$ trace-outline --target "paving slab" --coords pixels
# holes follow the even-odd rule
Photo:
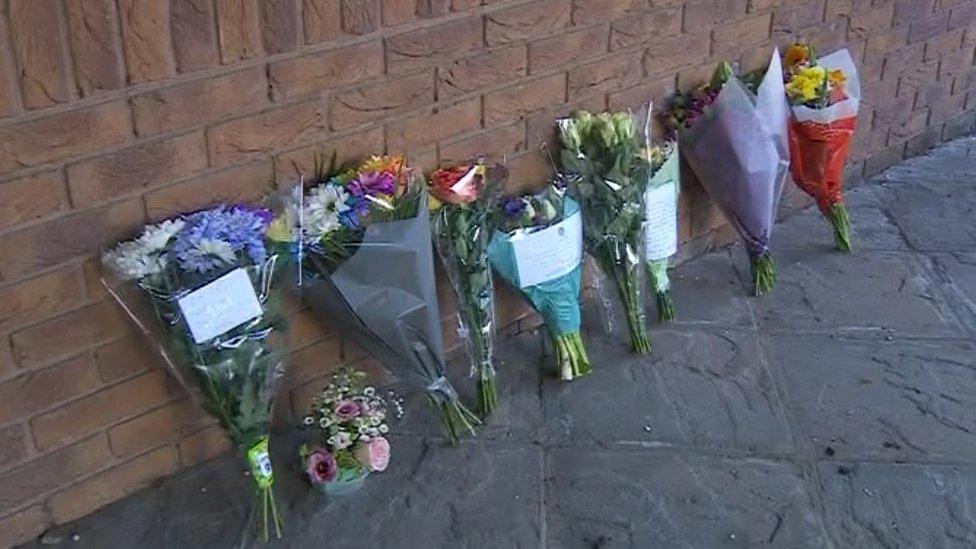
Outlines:
[[[790,464],[758,460],[723,459],[692,456],[664,455],[650,451],[603,449],[559,448],[548,454],[549,474],[547,481],[547,547],[564,549],[583,548],[739,548],[776,547],[800,549],[825,547],[825,539],[821,524],[798,467]]]
[[[677,323],[682,324],[723,325],[748,327],[754,325],[751,303],[752,297],[734,267],[729,250],[721,250],[672,269],[670,276]],[[656,309],[650,308],[649,318],[655,327],[659,327]]]
[[[934,342],[875,339],[861,340],[808,336],[769,336],[764,342],[773,375],[782,380],[784,400],[803,455],[809,459],[862,459],[896,461],[963,461],[976,463],[976,350],[971,343],[942,341]]]
[[[962,322],[970,333],[976,333],[976,252],[957,252],[955,253],[936,253],[932,254],[936,265],[936,269],[942,280],[940,291],[946,296],[947,300]]]
[[[968,179],[954,179],[955,184],[935,183],[925,178],[921,178],[886,184],[882,194],[887,210],[912,248],[923,251],[976,251],[976,185],[971,184],[972,178],[971,174]]]
[[[825,510],[825,526],[836,547],[869,549],[874,548],[965,549],[976,547],[976,466],[960,466],[862,463],[822,463],[819,467]]]
[[[763,365],[756,336],[751,332],[711,331],[685,328],[655,331],[653,356],[643,358],[590,342],[590,353],[597,369],[593,375],[568,384],[553,380],[544,384],[544,403],[547,434],[554,443],[594,444],[605,445],[616,443],[651,446],[699,448],[755,454],[779,454],[792,452],[793,446],[774,385]]]

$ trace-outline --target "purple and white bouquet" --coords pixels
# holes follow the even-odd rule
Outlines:
[[[272,492],[274,478],[268,447],[273,399],[285,366],[284,323],[278,312],[277,280],[283,274],[293,233],[269,209],[226,205],[179,216],[145,227],[140,237],[121,243],[103,255],[103,284],[141,331],[153,341],[168,370],[219,423],[237,447],[246,455],[256,487],[258,504],[264,511],[255,523],[266,542],[272,529],[279,538],[282,524]]]

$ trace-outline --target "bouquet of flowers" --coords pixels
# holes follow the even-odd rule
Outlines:
[[[496,214],[495,231],[488,249],[488,258],[492,265],[511,286],[518,289],[524,298],[542,315],[555,349],[559,374],[562,380],[571,380],[593,372],[580,332],[581,322],[580,301],[582,270],[583,233],[579,207],[575,201],[565,196],[565,191],[551,184],[540,193],[502,199]]]
[[[645,230],[645,252],[649,277],[656,295],[659,322],[674,320],[674,309],[670,289],[670,281],[668,276],[669,260],[677,251],[678,238],[677,213],[678,196],[680,189],[680,158],[677,142],[673,140],[667,140],[662,144],[655,144],[649,148],[647,153],[651,166],[651,176],[645,196],[646,217]]]
[[[644,195],[650,176],[650,165],[644,150],[647,141],[640,135],[638,123],[648,117],[621,112],[595,115],[582,111],[572,117],[558,120],[562,145],[561,160],[572,197],[581,205],[585,249],[595,259],[605,275],[612,277],[626,312],[632,347],[637,353],[646,354],[651,350],[642,297],[643,271],[643,246],[645,213]]]
[[[388,465],[391,452],[390,443],[384,436],[390,431],[387,422],[387,400],[372,386],[364,385],[365,372],[342,366],[332,377],[332,381],[314,400],[311,413],[303,419],[303,426],[317,430],[313,444],[302,444],[300,452],[309,481],[315,486],[321,487],[328,493],[337,495],[357,489],[370,473],[384,471]]]
[[[480,421],[461,401],[446,375],[439,308],[436,294],[428,198],[422,179],[416,171],[408,168],[402,157],[372,157],[355,169],[338,169],[319,160],[314,185],[305,196],[301,217],[305,278],[302,288],[314,311],[325,321],[337,324],[367,352],[405,381],[413,382],[439,410],[452,442],[464,433],[473,434],[473,426]]]
[[[767,70],[738,78],[726,62],[719,64],[709,84],[689,93],[679,93],[673,98],[665,122],[679,139],[682,153],[705,189],[743,239],[750,258],[756,295],[761,295],[771,290],[775,284],[776,270],[769,249],[772,229],[789,165],[787,129],[788,111],[778,52],[774,52]]]
[[[270,210],[245,206],[220,206],[148,225],[137,239],[123,242],[103,255],[103,284],[145,335],[152,336],[165,363],[175,378],[195,396],[202,407],[216,419],[237,447],[246,455],[256,486],[258,505],[264,512],[256,522],[267,542],[271,530],[281,536],[281,520],[272,491],[274,478],[268,448],[273,399],[285,366],[284,323],[278,312],[278,288],[292,234],[278,232],[281,242],[268,239],[273,216]]]
[[[497,406],[496,370],[494,360],[494,295],[492,275],[487,260],[487,250],[491,233],[489,213],[501,191],[507,172],[505,168],[498,166],[489,168],[480,160],[477,164],[450,167],[437,170],[430,175],[429,187],[433,209],[431,223],[435,243],[458,299],[458,312],[461,331],[471,363],[471,374],[477,376],[479,410],[482,416],[488,416]]]
[[[851,252],[850,222],[843,195],[843,174],[856,128],[860,94],[860,87],[856,68],[848,50],[840,50],[818,60],[814,48],[805,44],[795,44],[787,50],[785,57],[786,92],[790,101],[792,114],[789,126],[789,139],[792,178],[801,189],[816,199],[818,207],[833,227],[837,249]]]

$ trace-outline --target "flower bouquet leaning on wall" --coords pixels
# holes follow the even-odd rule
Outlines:
[[[428,196],[421,174],[407,167],[403,157],[373,157],[355,169],[336,169],[319,161],[313,186],[304,197],[302,231],[304,249],[302,293],[318,316],[328,323],[337,325],[363,349],[401,379],[419,388],[440,412],[452,442],[464,433],[473,434],[473,426],[480,421],[461,401],[446,375],[439,308],[436,294]]]
[[[388,403],[375,387],[364,384],[365,372],[342,366],[332,377],[331,382],[314,398],[311,413],[303,419],[303,426],[313,431],[309,443],[301,445],[300,452],[309,482],[330,494],[339,495],[349,493],[359,488],[370,473],[381,472],[387,468],[392,448],[386,436],[390,431],[387,423]]]
[[[776,268],[769,249],[772,230],[789,166],[789,152],[787,132],[788,109],[781,72],[780,56],[776,50],[766,71],[738,77],[727,62],[720,63],[709,84],[688,93],[678,93],[672,100],[666,119],[667,126],[678,136],[683,155],[705,189],[743,240],[750,259],[756,295],[761,295],[770,291],[776,283]]]
[[[152,339],[170,372],[216,420],[247,459],[256,487],[255,525],[266,542],[272,533],[281,537],[281,520],[272,490],[274,478],[268,448],[273,400],[285,366],[284,322],[279,315],[279,303],[285,286],[294,284],[294,277],[285,274],[292,234],[277,231],[278,242],[268,238],[274,215],[269,210],[244,206],[220,206],[148,225],[137,239],[123,242],[103,255],[104,285],[142,332]]]
[[[496,212],[495,230],[488,251],[488,257],[495,270],[531,304],[542,316],[554,346],[560,379],[569,381],[591,373],[592,369],[581,335],[581,292],[583,237],[582,223],[577,203],[565,195],[565,190],[550,184],[546,189],[536,194],[503,198]]]
[[[792,115],[789,126],[789,139],[792,178],[800,188],[815,199],[820,210],[833,226],[837,250],[851,252],[850,220],[844,204],[843,177],[857,123],[860,95],[860,85],[855,65],[847,49],[842,49],[818,60],[813,46],[795,43],[787,51],[785,58],[786,92],[790,102]]]
[[[651,167],[651,176],[645,195],[646,220],[645,225],[645,254],[650,282],[656,296],[659,322],[670,321],[675,318],[668,271],[671,257],[677,252],[678,238],[678,198],[680,190],[680,161],[679,148],[675,140],[666,140],[659,144],[655,143],[646,150]]]
[[[650,176],[650,167],[645,150],[646,138],[639,133],[649,115],[649,108],[637,115],[627,112],[592,114],[584,111],[557,121],[562,146],[561,161],[571,196],[581,205],[585,249],[596,261],[603,273],[614,281],[626,313],[632,347],[635,352],[646,355],[651,350],[642,295],[644,261],[642,252],[645,214],[644,195]]]
[[[471,374],[477,377],[479,413],[484,417],[492,413],[498,403],[495,356],[494,293],[492,274],[487,259],[488,244],[491,238],[490,213],[500,195],[508,171],[502,166],[487,167],[482,160],[474,164],[455,166],[434,171],[429,177],[428,182],[432,205],[431,226],[435,244],[458,300],[459,330],[471,362]]]

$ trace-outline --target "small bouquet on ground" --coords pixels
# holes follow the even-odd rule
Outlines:
[[[414,382],[440,412],[449,436],[453,442],[463,433],[474,434],[472,425],[479,423],[479,418],[465,407],[446,375],[440,317],[435,286],[433,255],[427,192],[419,173],[406,167],[404,157],[372,157],[356,169],[338,169],[333,165],[327,168],[321,159],[317,164],[314,185],[304,197],[302,231],[305,276],[302,293],[318,316],[328,323],[337,324],[367,352],[405,381]]]
[[[284,241],[274,242],[267,237],[274,216],[269,210],[244,206],[219,206],[147,226],[139,238],[122,243],[102,256],[105,273],[102,283],[144,334],[153,338],[168,370],[218,422],[247,459],[256,486],[258,507],[262,513],[255,523],[266,543],[271,531],[281,537],[281,520],[272,490],[274,478],[268,448],[273,400],[285,366],[284,320],[278,314],[281,287],[287,282],[282,277],[293,234],[278,232]]]
[[[789,139],[792,178],[802,190],[816,199],[819,209],[832,225],[837,249],[847,252],[851,252],[850,222],[843,195],[843,175],[857,123],[860,94],[860,86],[856,68],[848,50],[840,50],[818,60],[814,48],[805,44],[795,44],[787,50],[785,57],[786,92],[790,101],[792,115],[789,127]]]
[[[659,322],[674,320],[674,308],[671,295],[668,271],[670,258],[677,252],[678,238],[678,197],[680,190],[680,158],[677,141],[667,139],[664,143],[652,145],[647,152],[651,167],[651,176],[645,196],[646,219],[645,228],[645,252],[649,277],[656,296]]]
[[[683,155],[701,183],[743,240],[750,258],[756,295],[761,295],[771,290],[775,284],[776,270],[769,248],[772,230],[789,165],[789,151],[787,133],[788,108],[781,72],[779,54],[775,51],[767,70],[742,77],[736,76],[727,62],[720,63],[708,85],[688,93],[678,93],[672,100],[665,123],[678,136]]]
[[[378,393],[376,387],[364,385],[365,372],[342,366],[332,377],[332,381],[314,400],[311,413],[303,419],[303,426],[316,430],[312,443],[301,445],[300,452],[308,479],[315,486],[320,487],[330,494],[339,495],[351,492],[358,488],[370,473],[384,471],[389,463],[391,451],[390,444],[385,435],[390,431],[387,422],[387,400]]]
[[[498,403],[495,360],[494,291],[491,271],[487,261],[488,242],[491,237],[490,212],[500,194],[508,171],[502,166],[487,167],[482,160],[475,164],[438,169],[429,176],[429,187],[433,207],[431,225],[435,244],[457,296],[460,331],[471,363],[471,374],[477,377],[479,411],[483,417],[492,413]]]
[[[496,214],[495,231],[488,249],[488,257],[492,265],[511,286],[518,289],[522,295],[542,316],[555,348],[559,377],[567,381],[589,374],[592,370],[580,332],[581,325],[580,296],[581,290],[583,233],[579,207],[575,201],[565,196],[565,191],[551,184],[540,193],[502,199]]]
[[[613,279],[626,312],[632,347],[636,353],[650,353],[651,345],[647,330],[642,293],[644,262],[642,248],[644,236],[645,207],[644,196],[650,176],[650,165],[645,151],[646,139],[640,135],[639,128],[647,128],[644,122],[649,114],[649,108],[645,116],[622,112],[594,115],[582,110],[572,117],[558,120],[562,145],[561,160],[572,197],[581,205],[585,249],[596,261],[605,275]]]

